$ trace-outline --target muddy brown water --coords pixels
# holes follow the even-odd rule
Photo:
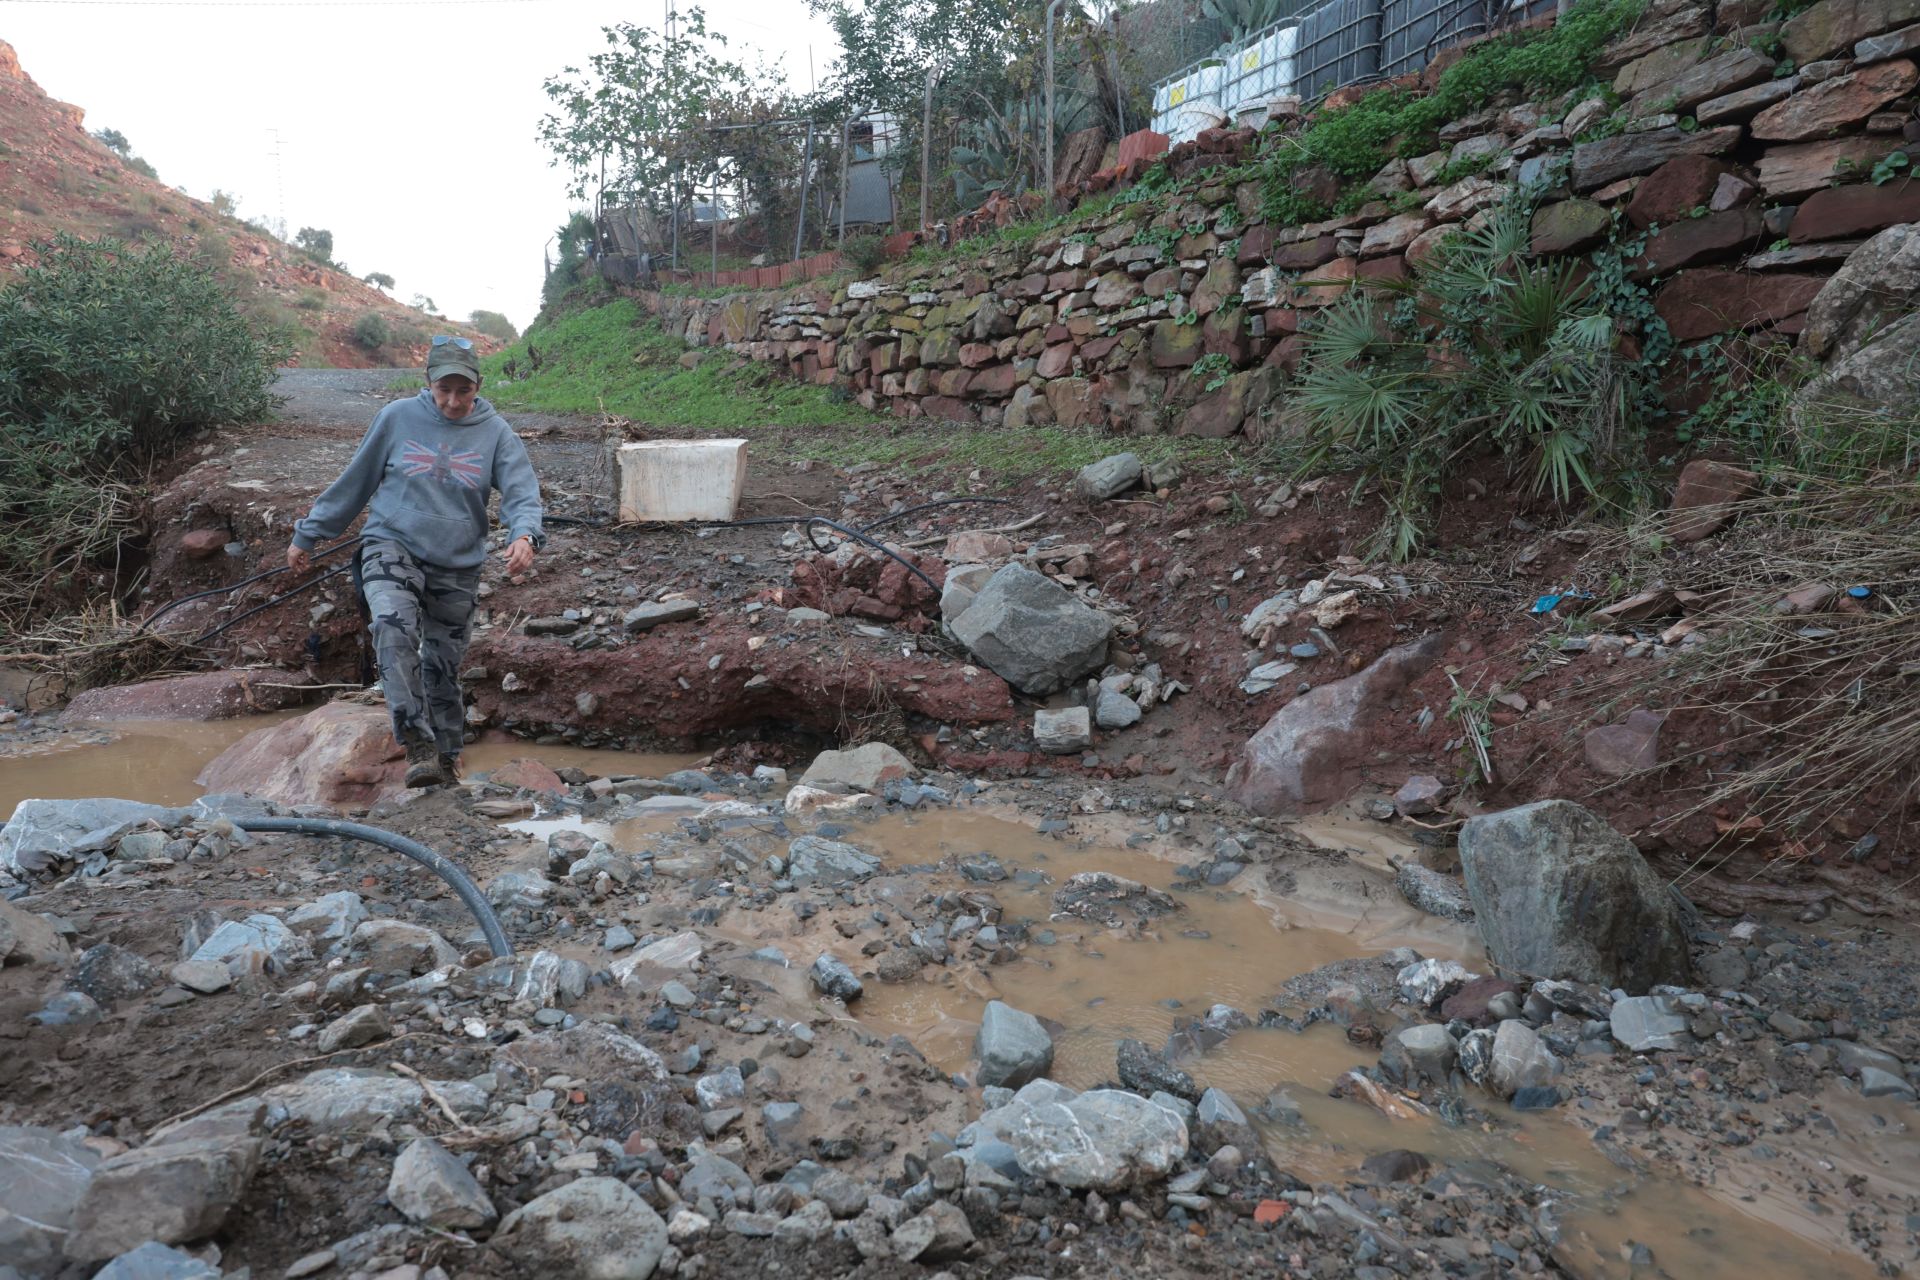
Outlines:
[[[1112,1079],[1116,1041],[1130,1036],[1158,1049],[1181,1018],[1199,1018],[1215,1002],[1257,1012],[1289,977],[1333,960],[1411,944],[1427,954],[1485,963],[1472,931],[1412,912],[1311,892],[1279,898],[1250,871],[1224,888],[1175,888],[1175,862],[1194,855],[1157,839],[1138,849],[1120,848],[1124,829],[1111,819],[1085,819],[1066,837],[1042,834],[1013,812],[957,809],[855,822],[845,837],[883,857],[890,872],[940,866],[943,886],[985,888],[999,900],[1005,921],[1027,920],[1052,933],[1052,945],[1029,944],[1019,961],[986,970],[932,970],[905,984],[870,983],[854,1014],[871,1032],[905,1035],[942,1070],[966,1072],[982,1008],[997,997],[1059,1025],[1054,1078],[1080,1088]],[[1303,1034],[1256,1027],[1181,1065],[1203,1086],[1221,1087],[1249,1109],[1282,1090],[1304,1119],[1297,1127],[1256,1120],[1277,1164],[1311,1181],[1351,1178],[1369,1153],[1406,1147],[1458,1166],[1499,1165],[1561,1193],[1562,1261],[1580,1275],[1629,1277],[1632,1244],[1646,1245],[1666,1275],[1717,1278],[1874,1274],[1844,1243],[1844,1215],[1821,1215],[1765,1177],[1729,1178],[1709,1191],[1675,1179],[1619,1169],[1561,1112],[1520,1115],[1478,1098],[1496,1125],[1453,1127],[1432,1116],[1393,1121],[1360,1103],[1329,1097],[1328,1088],[1345,1070],[1370,1063],[1375,1054],[1348,1043],[1340,1029],[1322,1024]],[[286,717],[273,715],[213,723],[141,723],[82,729],[8,753],[0,737],[0,814],[23,798],[109,795],[179,805],[201,794],[192,779],[212,758],[246,733]],[[1119,931],[1073,919],[1050,920],[1052,890],[1071,873],[1103,870],[1173,892],[1184,908],[1140,931]],[[1837,1092],[1825,1104],[1836,1133],[1827,1140],[1835,1167],[1903,1181],[1920,1179],[1920,1137],[1888,1134],[1868,1106]],[[468,749],[468,770],[479,773],[521,756],[603,775],[663,776],[697,758],[493,742]],[[1301,825],[1300,836],[1373,869],[1417,852],[1388,827],[1337,814]],[[605,827],[566,818],[517,822],[510,828],[537,841],[561,827],[581,827],[630,850],[673,826],[670,812]],[[1015,878],[966,887],[949,860],[984,852],[999,858]],[[849,942],[841,958],[860,962]]]

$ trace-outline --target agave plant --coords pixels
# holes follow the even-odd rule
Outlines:
[[[1439,482],[1465,457],[1493,451],[1530,475],[1533,490],[1564,503],[1583,496],[1612,501],[1630,478],[1640,428],[1644,369],[1620,354],[1618,327],[1574,261],[1528,259],[1529,220],[1517,206],[1450,240],[1408,280],[1376,283],[1346,293],[1307,335],[1294,401],[1311,445],[1308,466],[1356,467],[1385,493],[1389,508],[1380,548],[1403,560],[1419,545]]]

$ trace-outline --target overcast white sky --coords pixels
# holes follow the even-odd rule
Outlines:
[[[333,231],[336,256],[359,275],[381,270],[395,277],[398,298],[427,294],[449,315],[463,318],[476,308],[501,311],[523,329],[537,313],[544,244],[566,217],[565,178],[534,139],[547,104],[542,81],[605,47],[600,28],[625,20],[657,27],[665,11],[661,0],[635,5],[593,0],[354,5],[265,0],[243,4],[0,0],[0,36],[15,46],[23,67],[52,97],[84,107],[89,129],[118,128],[167,181],[204,200],[215,187],[239,196],[242,217],[285,217],[290,232],[310,225]],[[736,56],[751,48],[801,89],[810,88],[809,61],[821,77],[839,54],[832,32],[797,0],[706,0],[709,28],[725,34]],[[281,137],[279,175],[272,156],[274,128]]]

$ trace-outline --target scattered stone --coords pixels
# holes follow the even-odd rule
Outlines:
[[[1867,1098],[1892,1097],[1909,1102],[1916,1101],[1916,1090],[1904,1079],[1876,1066],[1863,1066],[1860,1070],[1862,1096]]]
[[[202,1239],[218,1231],[231,1209],[241,1200],[258,1167],[263,1143],[257,1137],[230,1134],[157,1144],[123,1153],[100,1164],[74,1212],[72,1230],[63,1247],[67,1258],[77,1262],[97,1262],[120,1255],[148,1241],[176,1244]]]
[[[1635,709],[1622,724],[1600,726],[1588,731],[1583,740],[1583,749],[1588,765],[1598,772],[1611,777],[1623,777],[1653,769],[1659,765],[1659,735],[1665,720],[1665,715],[1644,709]]]
[[[1358,674],[1317,687],[1289,702],[1248,741],[1228,775],[1229,790],[1239,803],[1264,816],[1300,814],[1338,802],[1360,781],[1358,769],[1373,758],[1369,735],[1387,703],[1428,668],[1440,652],[1441,642],[1437,634],[1390,650]]]
[[[377,1042],[391,1037],[391,1028],[384,1009],[378,1005],[371,1004],[360,1006],[322,1029],[317,1042],[318,1051],[324,1055]]]
[[[1640,993],[1659,983],[1686,984],[1691,974],[1685,922],[1678,904],[1633,845],[1593,813],[1567,800],[1550,800],[1470,819],[1461,830],[1459,845],[1468,892],[1491,958],[1500,969],[1584,981]]]
[[[1521,1019],[1503,1021],[1492,1035],[1491,1050],[1485,1073],[1486,1086],[1503,1098],[1511,1098],[1519,1089],[1547,1084],[1560,1068],[1559,1060],[1542,1042],[1538,1034]]]
[[[689,600],[644,603],[626,612],[622,619],[625,630],[631,633],[644,632],[663,624],[693,619],[699,615],[700,608],[697,602]]]
[[[957,1206],[945,1201],[936,1201],[919,1214],[895,1227],[892,1238],[894,1254],[902,1261],[928,1263],[948,1261],[962,1257],[974,1243],[975,1238],[965,1213]]]
[[[1124,1038],[1118,1044],[1116,1057],[1118,1075],[1122,1085],[1144,1096],[1157,1092],[1164,1092],[1184,1099],[1195,1100],[1200,1097],[1200,1089],[1190,1075],[1169,1063],[1161,1056],[1136,1039]]]
[[[1075,493],[1089,501],[1103,501],[1114,497],[1140,483],[1143,473],[1142,462],[1136,454],[1129,452],[1110,456],[1088,465],[1079,472],[1074,483]]]
[[[986,1005],[974,1049],[981,1065],[976,1077],[983,1086],[997,1086],[1016,1089],[1046,1074],[1052,1067],[1054,1052],[1052,1037],[1038,1019],[998,1000],[992,1000]]]
[[[1069,1188],[1119,1189],[1164,1178],[1188,1151],[1187,1127],[1176,1114],[1133,1093],[1114,1090],[1093,1090],[1066,1101],[1019,1104],[1007,1136],[1022,1170]]]
[[[169,972],[170,981],[188,990],[203,995],[213,994],[226,989],[232,984],[232,972],[223,964],[197,960],[187,960],[174,965]]]
[[[154,1241],[150,1241],[116,1258],[95,1274],[93,1280],[220,1280],[222,1273],[218,1268],[189,1253]]]
[[[1413,1086],[1428,1082],[1446,1083],[1458,1058],[1455,1040],[1440,1023],[1412,1025],[1401,1029],[1388,1038],[1381,1057],[1381,1069],[1396,1083]]]
[[[1171,914],[1182,906],[1168,894],[1123,877],[1103,872],[1080,872],[1070,877],[1052,896],[1053,916],[1070,916],[1117,928],[1126,924],[1125,913],[1130,913],[1139,921]]]
[[[359,925],[370,917],[361,896],[348,890],[325,895],[296,909],[287,916],[286,923],[294,932],[318,937],[322,941],[332,942],[347,939]]]
[[[243,922],[225,921],[192,953],[191,960],[223,963],[236,975],[261,972],[285,973],[297,964],[312,959],[312,952],[307,943],[275,916],[256,912]]]
[[[1040,696],[1051,693],[1103,664],[1113,626],[1106,616],[1084,604],[1051,579],[1019,563],[1011,563],[994,572],[965,611],[951,625],[957,638],[994,672],[1025,693]]]
[[[800,779],[800,784],[826,788],[841,786],[857,791],[878,792],[887,781],[915,777],[918,771],[908,759],[892,746],[881,742],[871,742],[854,749],[822,751],[813,761]]]
[[[1757,488],[1760,478],[1753,472],[1709,459],[1693,459],[1683,468],[1676,485],[1669,522],[1669,533],[1676,542],[1687,543],[1699,541],[1725,528],[1733,519],[1732,505],[1750,497]]]
[[[1097,699],[1095,719],[1101,729],[1116,731],[1130,727],[1141,720],[1143,713],[1138,703],[1132,698],[1116,690],[1102,688]]]
[[[387,1185],[387,1196],[393,1206],[412,1221],[448,1230],[466,1230],[485,1226],[498,1216],[494,1207],[468,1168],[438,1143],[428,1138],[416,1138],[405,1146],[396,1159]]]
[[[846,964],[829,954],[823,954],[814,963],[809,972],[809,976],[814,986],[824,994],[849,1003],[861,997],[864,990],[863,985]]]
[[[1658,1050],[1678,1050],[1692,1044],[1688,1016],[1667,996],[1637,996],[1615,1001],[1611,1010],[1610,1025],[1613,1038],[1630,1051],[1637,1053]]]
[[[0,1258],[29,1276],[56,1273],[62,1264],[62,1246],[75,1213],[101,1160],[100,1154],[83,1140],[85,1134],[33,1127],[0,1126]]]
[[[63,966],[70,957],[70,949],[52,922],[40,915],[20,909],[0,898],[0,964]]]
[[[1404,998],[1419,1008],[1430,1009],[1438,1005],[1449,995],[1475,979],[1475,975],[1455,961],[1429,958],[1408,964],[1395,974],[1396,985]]]
[[[1470,923],[1474,917],[1472,902],[1464,886],[1456,879],[1413,862],[1403,862],[1396,869],[1395,886],[1409,904],[1429,915]]]
[[[788,851],[788,877],[798,885],[823,884],[837,884],[865,879],[879,872],[884,867],[881,859],[852,845],[813,836],[801,836],[791,842]]]
[[[490,1243],[532,1275],[582,1277],[586,1280],[650,1280],[668,1245],[668,1228],[652,1207],[624,1183],[609,1177],[585,1177],[538,1197],[505,1218]]]
[[[1362,1175],[1377,1183],[1412,1182],[1425,1177],[1432,1167],[1431,1161],[1423,1154],[1403,1149],[1378,1152],[1366,1158],[1361,1165]]]
[[[1092,742],[1092,720],[1088,709],[1084,705],[1056,710],[1041,709],[1036,712],[1033,728],[1033,735],[1036,749],[1049,754],[1077,754],[1088,749]]]
[[[44,871],[58,862],[73,860],[93,851],[111,849],[126,833],[147,824],[162,828],[176,827],[191,818],[191,811],[111,798],[92,798],[64,800],[22,799],[0,832],[0,870],[19,876]]]
[[[82,953],[65,983],[67,988],[85,995],[102,1006],[107,1006],[150,990],[162,982],[159,973],[140,956],[110,943],[100,943]]]

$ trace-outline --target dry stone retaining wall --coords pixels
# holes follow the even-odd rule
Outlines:
[[[1886,227],[1920,221],[1920,179],[1891,156],[1920,151],[1915,92],[1920,78],[1920,0],[1824,0],[1782,22],[1766,20],[1770,2],[1735,0],[1715,6],[1665,0],[1610,49],[1604,61],[1621,104],[1574,96],[1490,108],[1444,126],[1434,153],[1386,163],[1368,186],[1376,198],[1349,215],[1302,227],[1265,223],[1260,182],[1237,179],[1259,143],[1250,131],[1211,130],[1168,156],[1180,193],[1116,207],[1073,227],[942,269],[904,267],[832,291],[819,285],[712,300],[646,294],[646,305],[686,340],[780,363],[802,380],[845,386],[865,406],[898,414],[1016,426],[1054,423],[1218,437],[1272,432],[1301,351],[1301,322],[1360,280],[1402,278],[1450,232],[1485,217],[1521,185],[1543,194],[1532,219],[1534,253],[1584,254],[1618,233],[1645,236],[1630,273],[1653,287],[1656,311],[1680,344],[1738,332],[1792,341],[1822,286],[1863,242]],[[1483,171],[1447,181],[1479,157]]]

